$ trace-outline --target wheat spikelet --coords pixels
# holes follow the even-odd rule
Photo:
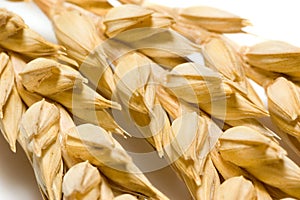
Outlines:
[[[105,179],[102,178],[100,174],[96,167],[94,167],[87,161],[85,162],[79,163],[70,168],[64,176],[63,181],[63,192],[65,200],[80,199],[84,200],[93,199],[113,199],[113,194],[110,188],[107,184]]]
[[[58,135],[59,133],[59,111],[56,106],[43,100],[32,105],[24,114],[20,125],[21,133],[26,140],[27,144],[25,148],[32,154],[32,164],[36,177],[37,181],[42,192],[48,199],[61,199],[62,194],[61,193],[63,170],[63,165]]]
[[[299,185],[300,168],[291,160],[286,156],[286,152],[275,142],[269,138],[250,128],[241,126],[239,126],[227,130],[220,138],[220,148],[219,150],[223,158],[245,169],[261,181],[279,189],[292,196],[299,198]]]
[[[169,199],[155,188],[133,163],[131,159],[126,152],[116,140],[112,137],[103,129],[99,127],[95,127],[90,125],[86,125],[81,127],[83,128],[76,134],[67,136],[66,145],[67,151],[69,155],[75,158],[83,160],[87,160],[94,165],[98,167],[103,174],[107,177],[109,181],[115,184],[119,187],[124,189],[125,191],[129,191],[137,195],[143,195],[150,198],[157,199]]]

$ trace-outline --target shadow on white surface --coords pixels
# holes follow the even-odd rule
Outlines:
[[[33,171],[27,158],[21,147],[18,144],[17,149],[17,153],[15,154],[11,152],[9,146],[6,142],[1,133],[0,140],[0,153],[1,151],[0,160],[0,199],[5,200],[37,200],[42,198],[39,192],[38,187],[36,183]]]

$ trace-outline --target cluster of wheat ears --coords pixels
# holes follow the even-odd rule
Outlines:
[[[263,117],[270,117],[272,121],[287,137],[295,148],[300,148],[300,88],[300,48],[280,41],[267,41],[251,46],[241,48],[226,37],[225,33],[237,33],[250,24],[246,19],[215,8],[200,6],[184,8],[170,8],[134,0],[120,0],[119,5],[114,7],[106,0],[33,0],[46,15],[52,23],[58,44],[53,44],[28,27],[20,17],[4,8],[0,10],[0,128],[12,151],[16,151],[16,142],[23,148],[34,171],[43,198],[51,200],[72,199],[132,200],[137,199],[169,199],[158,188],[154,187],[115,138],[114,133],[130,138],[130,130],[125,130],[114,117],[114,112],[126,111],[130,118],[127,122],[137,127],[161,158],[170,161],[172,167],[187,187],[193,198],[198,200],[215,199],[239,200],[244,199],[300,199],[300,168],[287,154],[285,149],[277,142],[281,139],[258,120]],[[249,82],[251,78],[265,89],[268,100],[267,110]],[[77,125],[88,123],[98,127],[98,131],[78,130]],[[195,54],[203,62],[198,62],[190,56]]]

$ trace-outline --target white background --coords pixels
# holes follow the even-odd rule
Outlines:
[[[180,7],[194,5],[209,5],[229,11],[242,17],[250,20],[254,26],[244,29],[252,35],[246,35],[240,34],[230,37],[242,45],[250,45],[256,42],[267,39],[272,39],[281,40],[292,43],[297,46],[300,46],[300,37],[299,22],[300,16],[298,0],[273,1],[269,0],[203,0],[193,1],[155,0],[150,1],[163,4]],[[8,146],[1,135],[0,137],[0,199],[11,200],[24,200],[41,199],[32,170],[24,154],[19,146],[17,154],[11,153]],[[24,18],[25,22],[33,29],[37,31],[47,39],[54,42],[55,38],[51,28],[51,24],[43,14],[37,8],[33,3],[12,3],[4,0],[0,0],[0,6],[15,12]],[[172,199],[188,199],[188,193],[180,181],[176,177],[176,176],[169,168],[148,174],[152,182]],[[262,98],[265,99],[263,90],[258,87],[256,88]]]

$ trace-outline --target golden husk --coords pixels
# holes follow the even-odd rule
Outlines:
[[[38,183],[42,192],[48,199],[53,200],[57,200],[61,199],[62,193],[61,193],[63,170],[63,164],[62,160],[60,147],[58,133],[59,135],[59,111],[55,105],[43,100],[32,105],[25,113],[22,118],[20,126],[21,133],[26,140],[27,145],[25,146],[26,150],[32,153],[32,164],[36,177]]]
[[[224,159],[242,167],[258,179],[267,184],[277,188],[290,195],[299,198],[300,194],[299,182],[300,178],[300,168],[293,161],[288,158],[284,149],[271,139],[250,128],[241,126],[237,126],[227,130],[224,133],[220,138],[220,144],[219,151]]]
[[[67,200],[80,199],[84,200],[95,199],[113,199],[113,194],[110,188],[107,184],[105,180],[100,174],[97,168],[92,166],[88,161],[86,161],[77,164],[70,168],[64,176],[63,181],[63,189],[64,199]]]
[[[250,23],[246,20],[230,13],[219,9],[210,7],[202,6],[193,6],[195,7],[191,7],[178,9],[178,16],[176,17],[179,22],[184,23],[196,25],[204,28],[210,31],[222,33],[230,33],[243,32],[242,28],[249,25]]]
[[[268,98],[268,102],[270,115],[272,120],[278,128],[287,133],[299,138],[300,136],[300,124],[298,119],[300,114],[300,93],[299,87],[292,82],[282,77],[278,78],[271,84],[267,87],[266,92]]]
[[[19,16],[3,8],[1,8],[0,11],[0,41],[4,40],[13,35],[17,33],[27,27],[22,18]]]
[[[88,160],[92,164],[98,167],[101,172],[107,177],[109,181],[117,185],[127,191],[147,197],[155,199],[169,199],[156,189],[140,171],[119,143],[102,128],[90,125],[83,125],[78,133],[74,135],[67,135],[66,145],[69,155],[75,158],[83,160]]]
[[[216,199],[219,200],[238,200],[242,199],[249,200],[253,200],[257,199],[255,189],[252,183],[241,176],[237,177],[235,177],[228,179],[222,183],[218,189],[217,190],[217,195]]]
[[[244,53],[245,61],[253,66],[267,71],[283,73],[289,73],[293,74],[293,72],[299,72],[299,65],[300,61],[299,57],[300,53],[300,48],[287,43],[286,42],[270,40],[265,42],[259,43],[246,49]]]

